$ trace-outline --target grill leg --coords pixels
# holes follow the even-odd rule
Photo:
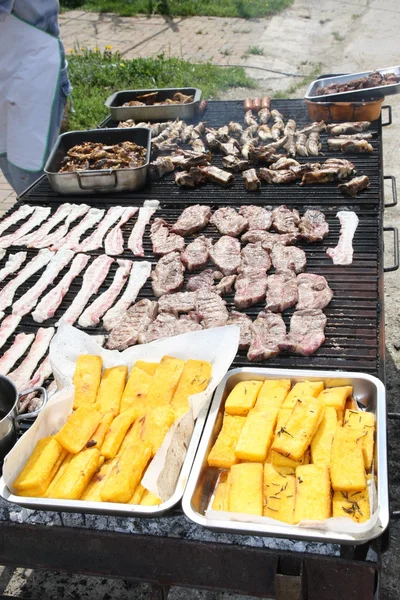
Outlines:
[[[305,577],[305,569],[302,561],[296,558],[285,557],[278,560],[277,571],[275,579],[276,595],[276,600],[306,600],[307,596],[306,592]]]
[[[152,585],[151,600],[167,600],[169,592],[169,586],[164,586],[156,584]]]

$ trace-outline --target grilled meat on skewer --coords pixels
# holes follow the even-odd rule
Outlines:
[[[309,136],[306,145],[306,147],[308,155],[314,156],[318,156],[319,152],[321,148],[321,144],[319,136],[319,132],[313,131],[309,133]]]
[[[281,312],[297,304],[298,298],[298,287],[296,274],[291,270],[289,271],[277,271],[275,274],[268,277],[268,286],[266,298],[266,310],[274,312]]]
[[[373,146],[366,140],[349,140],[337,138],[333,138],[328,140],[328,148],[331,150],[338,150],[340,149],[342,153],[373,153]]]
[[[232,174],[222,170],[217,167],[213,166],[205,166],[200,169],[205,173],[207,179],[213,182],[224,186],[228,186],[234,182],[234,178]]]
[[[272,211],[258,206],[252,205],[246,206],[240,206],[239,214],[243,216],[248,222],[248,230],[267,230],[271,228],[272,222]]]
[[[216,211],[215,211],[210,220],[210,223],[214,225],[222,235],[227,235],[235,237],[239,235],[247,228],[248,223],[246,218],[241,215],[232,207],[221,207]]]
[[[368,130],[371,124],[369,121],[362,121],[358,122],[348,122],[337,124],[328,124],[326,127],[329,134],[336,136],[342,134],[351,134],[360,133],[364,131]]]
[[[261,183],[254,168],[253,168],[242,172],[242,176],[244,180],[244,185],[246,190],[251,191],[257,191],[261,188]]]
[[[148,167],[150,179],[159,179],[168,173],[174,171],[175,166],[169,157],[159,157],[154,161],[150,162]]]
[[[321,241],[329,234],[329,227],[325,220],[325,216],[321,211],[310,209],[305,212],[300,221],[299,225],[299,229],[301,237],[311,242]]]
[[[244,121],[247,127],[254,126],[254,125],[258,126],[257,120],[255,118],[251,110],[249,110],[245,113],[244,117]]]
[[[249,168],[249,161],[245,160],[241,160],[238,156],[227,155],[222,158],[222,163],[224,167],[230,169],[235,172],[240,172],[245,170]]]
[[[308,156],[307,145],[307,137],[305,133],[303,133],[297,132],[296,136],[295,147],[296,154],[297,154],[301,156]]]
[[[369,180],[368,176],[361,176],[355,178],[348,182],[344,184],[339,185],[338,188],[343,194],[354,198],[359,193],[365,189],[369,188]]]
[[[239,349],[246,349],[250,346],[251,338],[251,333],[250,326],[252,322],[250,318],[244,313],[236,311],[232,311],[227,322],[227,325],[235,325],[239,326],[240,330]]]
[[[281,315],[267,311],[259,312],[256,320],[250,325],[251,335],[251,344],[247,356],[250,361],[260,360],[264,360],[277,355],[280,351],[279,344],[286,340],[286,327]]]

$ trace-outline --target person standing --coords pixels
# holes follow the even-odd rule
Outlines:
[[[45,163],[59,133],[63,117],[66,101],[71,91],[63,45],[59,37],[58,13],[60,8],[58,0],[0,0],[0,167],[6,179],[15,191],[19,195],[42,175]]]

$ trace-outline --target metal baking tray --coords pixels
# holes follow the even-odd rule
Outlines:
[[[29,509],[36,510],[55,511],[123,517],[158,517],[164,514],[178,503],[182,498],[204,426],[208,410],[208,403],[199,413],[178,479],[175,491],[170,499],[157,506],[145,506],[104,502],[90,502],[78,500],[72,500],[37,498],[13,495],[5,483],[4,478],[0,478],[0,496],[7,501]]]
[[[60,135],[46,163],[44,171],[53,190],[60,194],[85,194],[130,191],[134,191],[144,186],[146,179],[151,150],[151,130],[144,127],[129,129],[99,129],[69,132]],[[68,150],[76,144],[87,142],[99,142],[110,145],[126,141],[134,142],[146,148],[146,163],[140,167],[124,169],[113,169],[91,170],[60,173],[58,171]]]
[[[344,83],[367,76],[371,71],[366,72],[346,74],[347,75],[331,76],[314,80],[309,86],[305,96],[305,100],[314,101],[354,101],[378,99],[386,96],[400,93],[400,83],[361,89],[338,93],[323,95],[316,95],[318,87],[324,87],[332,83]],[[393,73],[400,77],[400,66],[385,68],[375,70],[382,74]]]
[[[131,90],[120,91],[113,94],[106,100],[105,105],[109,109],[111,117],[115,121],[124,121],[129,119],[133,119],[138,122],[145,121],[160,121],[179,118],[183,120],[193,118],[197,107],[201,99],[202,91],[197,88],[163,88],[159,89]],[[158,92],[161,100],[172,97],[174,93],[180,92],[186,95],[193,95],[194,99],[192,103],[184,104],[167,105],[128,107],[122,107],[124,103],[135,99],[139,95],[153,92]]]
[[[196,457],[183,498],[182,505],[186,516],[196,523],[216,532],[240,533],[246,535],[277,537],[332,543],[358,545],[380,536],[387,527],[389,519],[386,425],[386,403],[385,388],[381,381],[370,375],[354,372],[274,369],[262,368],[238,368],[228,372],[216,390]],[[252,523],[207,518],[205,514],[215,487],[220,470],[208,466],[207,457],[221,429],[225,400],[235,385],[241,381],[252,379],[263,380],[267,379],[291,378],[293,384],[305,380],[323,380],[327,387],[342,385],[352,385],[354,398],[362,409],[374,412],[376,420],[375,462],[377,475],[377,489],[379,509],[379,517],[375,526],[366,533],[355,536],[342,533],[295,526],[280,525],[276,520],[276,525]]]

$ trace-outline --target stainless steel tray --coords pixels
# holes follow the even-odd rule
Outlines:
[[[127,191],[134,191],[144,186],[146,181],[151,149],[151,129],[138,127],[133,129],[100,129],[68,132],[60,135],[47,161],[44,169],[53,190],[60,194],[80,194],[103,193]],[[134,142],[146,148],[146,161],[144,165],[136,168],[91,170],[62,173],[58,172],[62,161],[69,149],[77,144],[88,142],[99,142],[111,145],[126,141]]]
[[[140,517],[157,517],[164,514],[179,502],[182,498],[204,426],[208,410],[208,404],[202,409],[195,423],[193,432],[179,476],[174,494],[170,499],[157,506],[145,506],[104,502],[90,502],[78,500],[49,499],[18,496],[11,493],[6,485],[3,476],[0,480],[0,496],[7,501],[33,510],[56,511],[113,516]]]
[[[326,371],[291,370],[260,368],[238,368],[228,372],[216,390],[195,460],[183,498],[182,505],[186,516],[196,523],[214,531],[273,537],[281,537],[328,543],[359,545],[382,534],[389,522],[389,513],[386,432],[386,400],[384,384],[375,377],[361,373]],[[273,379],[290,378],[293,383],[304,380],[323,380],[326,386],[352,385],[354,389],[353,395],[360,406],[376,415],[376,429],[375,462],[378,480],[377,487],[379,510],[379,517],[375,526],[366,533],[355,536],[346,534],[295,526],[280,525],[277,520],[276,525],[252,523],[207,518],[205,514],[219,474],[219,469],[208,467],[207,458],[222,426],[222,416],[226,398],[235,385],[241,381],[252,379],[264,380],[266,378]]]
[[[183,120],[193,118],[196,109],[201,99],[202,91],[197,88],[163,88],[161,89],[135,90],[126,90],[117,92],[112,95],[106,100],[105,105],[109,109],[112,119],[116,121],[124,121],[129,119],[133,119],[138,122],[145,121],[161,121],[179,118]],[[192,103],[185,104],[129,107],[123,107],[122,104],[131,100],[135,100],[137,95],[158,91],[161,100],[173,95],[176,92],[181,92],[187,95],[193,95],[194,99]]]
[[[400,83],[383,86],[379,86],[357,90],[332,94],[322,95],[315,95],[319,87],[324,87],[332,83],[345,83],[368,75],[372,71],[348,74],[337,76],[331,76],[314,80],[309,86],[304,99],[311,101],[353,101],[368,100],[382,98],[386,96],[400,93]],[[379,73],[384,74],[393,72],[400,77],[400,66],[395,66],[390,68],[376,69]]]

